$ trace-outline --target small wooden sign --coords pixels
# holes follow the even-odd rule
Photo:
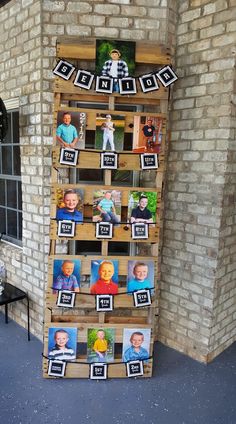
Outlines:
[[[57,302],[57,306],[69,308],[73,308],[75,303],[75,292],[74,292],[67,290],[59,290],[58,293]]]
[[[153,169],[158,169],[158,155],[155,153],[145,153],[140,155],[141,164],[141,168],[144,170]]]
[[[66,80],[69,80],[75,69],[75,66],[70,63],[63,60],[60,60],[57,64],[52,73]]]
[[[151,304],[151,297],[150,290],[148,289],[143,289],[141,290],[140,290],[133,292],[134,304],[135,307],[139,307],[150,306]]]
[[[67,220],[61,220],[63,221],[58,221],[58,236],[63,237],[74,237],[75,233],[75,222]]]
[[[126,368],[127,376],[130,377],[142,376],[144,372],[143,367],[143,362],[138,360],[136,361],[131,361],[126,363]]]
[[[75,166],[77,165],[78,151],[78,150],[67,148],[61,148],[60,155],[60,161],[59,159],[60,164],[71,165]]]
[[[64,377],[65,375],[66,366],[66,362],[57,360],[49,360],[48,367],[48,375],[51,376],[60,377]]]
[[[90,365],[90,379],[96,379],[103,380],[107,379],[107,369],[108,367],[106,363],[93,363],[91,364]]]
[[[148,234],[148,224],[144,223],[133,223],[132,226],[132,239],[148,239],[149,235]]]
[[[110,239],[112,238],[113,230],[113,224],[109,222],[99,222],[97,223],[96,224],[96,238],[100,239]]]
[[[97,312],[101,312],[112,311],[113,309],[113,296],[109,294],[102,294],[100,295],[96,295],[96,310]]]
[[[117,153],[109,152],[104,152],[102,153],[101,154],[101,162],[100,160],[101,165],[101,169],[117,169],[118,163],[118,157]]]

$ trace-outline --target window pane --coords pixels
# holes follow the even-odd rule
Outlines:
[[[17,209],[17,182],[15,181],[8,180],[7,183],[7,206],[13,208]]]
[[[22,186],[21,181],[18,181],[18,209],[21,210],[22,210]]]
[[[18,231],[18,239],[21,240],[22,240],[22,214],[20,211],[18,214],[18,224],[19,222]]]
[[[7,114],[8,118],[8,130],[6,135],[3,141],[5,143],[11,143],[12,136],[11,125],[11,113],[9,113]]]
[[[0,179],[0,205],[5,205],[5,181]]]
[[[21,168],[20,153],[20,147],[19,145],[15,145],[14,147],[13,145],[13,153],[14,169],[14,175],[21,175],[21,171],[20,166]]]
[[[13,122],[13,135],[12,142],[15,143],[19,143],[19,112],[13,112],[12,116]]]
[[[5,209],[4,209],[0,207],[0,232],[2,233],[6,233],[6,213]]]
[[[10,146],[2,146],[2,173],[5,174],[12,175],[12,147]]]
[[[7,220],[8,230],[7,234],[12,237],[17,238],[17,212],[15,211],[7,210]]]

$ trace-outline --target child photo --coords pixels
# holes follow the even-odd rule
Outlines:
[[[128,263],[127,286],[127,292],[132,292],[138,290],[146,289],[150,289],[154,288],[154,261],[148,260],[142,261],[141,259],[140,261],[136,260],[129,260]]]
[[[126,362],[138,360],[147,362],[150,355],[150,347],[151,329],[136,329],[124,328],[123,335],[123,340],[122,357],[124,362]]]
[[[118,224],[121,220],[121,192],[116,190],[101,190],[94,191],[93,202],[93,222],[109,222],[113,224]]]
[[[81,224],[83,221],[83,203],[84,193],[82,189],[75,189],[73,188],[64,190],[60,188],[56,190],[57,205],[56,220],[71,220]]]
[[[91,260],[91,271],[90,286],[90,290],[91,294],[114,294],[118,293],[118,283],[119,279],[118,272],[119,260],[104,260]]]
[[[57,143],[59,143],[61,147],[68,148],[72,148],[85,149],[85,141],[86,119],[86,113],[82,112],[74,112],[64,110],[57,113],[57,122],[56,137]]]
[[[110,362],[114,360],[114,349],[115,333],[115,329],[109,328],[94,328],[88,329],[87,338],[87,361],[91,363],[92,362]]]
[[[64,260],[55,259],[53,265],[53,287],[54,291],[59,290],[68,290],[78,292],[80,291],[80,279],[81,261],[77,259],[75,260],[66,259]]]
[[[137,153],[150,152],[159,153],[162,140],[162,133],[163,119],[155,116],[134,116],[133,144],[133,151]]]
[[[150,224],[156,222],[157,198],[157,192],[144,192],[132,191],[129,193],[128,206],[128,221],[132,223],[146,223]]]
[[[48,357],[49,359],[70,361],[76,359],[77,341],[77,328],[66,327],[62,327],[52,328],[52,327],[48,329]]]
[[[124,137],[125,117],[122,115],[112,114],[96,114],[96,123],[95,144],[95,148],[99,150],[110,151],[122,151],[124,143]]]
[[[119,88],[118,80],[130,76],[134,76],[135,66],[135,42],[130,41],[104,40],[96,40],[96,74],[113,78],[113,91],[118,92]]]

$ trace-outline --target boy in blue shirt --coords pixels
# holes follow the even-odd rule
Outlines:
[[[131,335],[130,340],[131,346],[125,351],[123,357],[123,361],[126,362],[137,360],[146,360],[149,358],[149,354],[147,350],[141,346],[144,340],[144,336],[142,332],[136,331]]]
[[[133,272],[134,278],[128,281],[127,288],[127,292],[132,292],[138,290],[147,289],[151,289],[152,285],[151,281],[147,278],[148,274],[148,265],[144,263],[140,262],[137,262],[133,268]]]
[[[63,116],[63,123],[57,127],[56,134],[57,141],[59,142],[62,147],[76,148],[75,147],[78,140],[78,134],[76,128],[71,123],[71,114],[67,112],[65,112]]]
[[[57,209],[56,219],[59,220],[72,220],[76,222],[82,223],[83,219],[83,215],[82,212],[81,212],[76,209],[78,205],[80,199],[77,193],[74,189],[67,189],[64,194],[63,201],[65,205],[65,207]]]
[[[113,200],[111,200],[111,196],[112,196],[111,192],[107,191],[104,195],[104,198],[98,203],[97,208],[101,214],[102,220],[102,221],[114,223],[115,224],[119,222],[119,220],[116,214],[116,212]]]

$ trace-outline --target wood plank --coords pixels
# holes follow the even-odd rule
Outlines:
[[[96,54],[96,39],[84,39],[82,38],[75,40],[75,38],[58,37],[57,46],[57,56],[61,58],[67,59],[90,60],[95,60]],[[162,45],[155,45],[153,42],[147,43],[136,42],[136,48],[135,61],[137,64],[140,63],[158,65],[170,64],[171,62],[170,49]]]

